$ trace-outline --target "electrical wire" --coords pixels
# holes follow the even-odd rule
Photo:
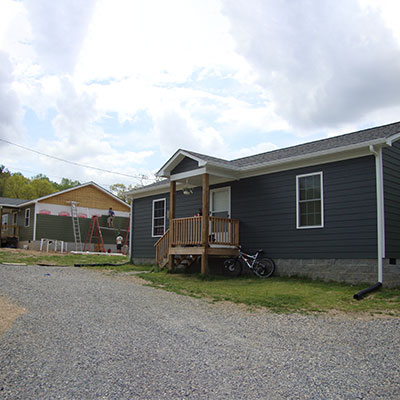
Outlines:
[[[148,179],[148,177],[144,175],[131,175],[112,171],[104,169],[86,165],[71,161],[67,160],[40,152],[6,140],[0,138],[0,141],[4,142],[8,144],[12,145],[37,154],[50,158],[67,163],[85,168],[91,169],[108,173],[123,176],[141,180],[146,179]]]

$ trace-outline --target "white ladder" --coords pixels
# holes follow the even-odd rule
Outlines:
[[[79,220],[77,208],[77,202],[71,201],[71,212],[73,227],[74,236],[75,244],[75,250],[78,251],[82,251],[81,233],[80,232]]]

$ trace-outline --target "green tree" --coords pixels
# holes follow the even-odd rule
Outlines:
[[[43,177],[39,178],[39,179],[36,177],[30,181],[30,185],[34,197],[32,198],[37,198],[45,196],[56,192],[57,190],[47,177]]]
[[[4,192],[5,184],[7,180],[11,175],[11,174],[7,168],[3,165],[0,165],[0,197],[5,197]]]
[[[58,191],[64,190],[77,186],[81,184],[80,182],[76,180],[72,180],[67,178],[62,178],[60,183],[57,183],[53,182],[53,183]]]
[[[126,186],[125,184],[119,183],[115,183],[117,184],[110,185],[110,191],[115,195],[122,200],[126,202],[129,202],[128,197],[123,193],[130,190],[134,188],[134,186],[132,185]]]

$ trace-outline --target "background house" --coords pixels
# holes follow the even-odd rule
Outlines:
[[[193,254],[201,254],[197,247],[212,248],[211,236],[230,238],[223,245],[234,245],[234,233],[228,230],[238,221],[239,241],[250,253],[261,247],[277,264],[276,273],[282,275],[298,275],[353,283],[383,281],[387,285],[400,285],[400,122],[230,161],[179,149],[157,173],[167,179],[161,182],[131,191],[133,227],[131,255],[133,260],[155,260],[157,246],[164,246],[169,256],[177,257],[181,251],[188,255],[191,246]],[[193,237],[198,225],[201,230],[205,223],[211,227],[207,227],[209,235]],[[219,228],[212,218],[226,219],[225,228]],[[203,209],[202,221],[192,217]],[[172,225],[175,229],[172,238],[168,230]]]
[[[18,219],[19,205],[26,202],[28,200],[0,197],[0,211],[1,233],[1,240],[0,247],[17,247],[18,242],[19,230]]]
[[[129,225],[129,205],[114,195],[93,182],[89,182],[72,188],[33,200],[19,202],[18,207],[14,212],[16,214],[18,229],[18,246],[38,250],[40,246],[40,239],[61,240],[67,243],[68,250],[75,250],[75,244],[71,212],[71,202],[76,202],[79,220],[82,244],[85,242],[93,216],[98,217],[106,250],[116,251],[115,239],[119,231],[125,238]],[[108,228],[107,221],[108,210],[111,206],[115,214],[113,229]],[[94,250],[93,244],[90,250]]]

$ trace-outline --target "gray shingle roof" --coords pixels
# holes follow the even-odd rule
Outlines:
[[[13,206],[17,206],[24,203],[28,201],[29,200],[20,199],[8,198],[4,197],[0,197],[0,205],[6,206],[4,205]]]
[[[242,158],[231,161],[233,164],[241,168],[263,163],[304,155],[310,154],[327,150],[368,142],[379,139],[385,139],[400,132],[400,122],[396,122],[396,123],[374,128],[367,129],[326,139],[319,140],[286,148],[276,150],[252,156]]]
[[[367,144],[372,142],[386,139],[400,133],[400,121],[386,125],[362,130],[338,136],[289,147],[255,155],[231,160],[226,160],[195,152],[181,149],[177,151],[171,159],[181,152],[185,153],[212,165],[223,167],[236,171],[243,171],[267,164],[271,162],[282,160],[288,160],[294,157],[304,157],[330,150],[349,147],[355,145]],[[142,190],[146,191],[168,183],[170,179],[166,179],[137,189],[132,191],[133,192]]]
[[[255,155],[232,160],[230,161],[213,157],[190,151],[184,150],[185,152],[212,164],[220,165],[238,169],[249,167],[270,162],[298,156],[306,155],[332,149],[354,145],[375,140],[388,138],[400,132],[400,122],[396,122],[391,124],[359,131],[329,138],[289,147]]]

